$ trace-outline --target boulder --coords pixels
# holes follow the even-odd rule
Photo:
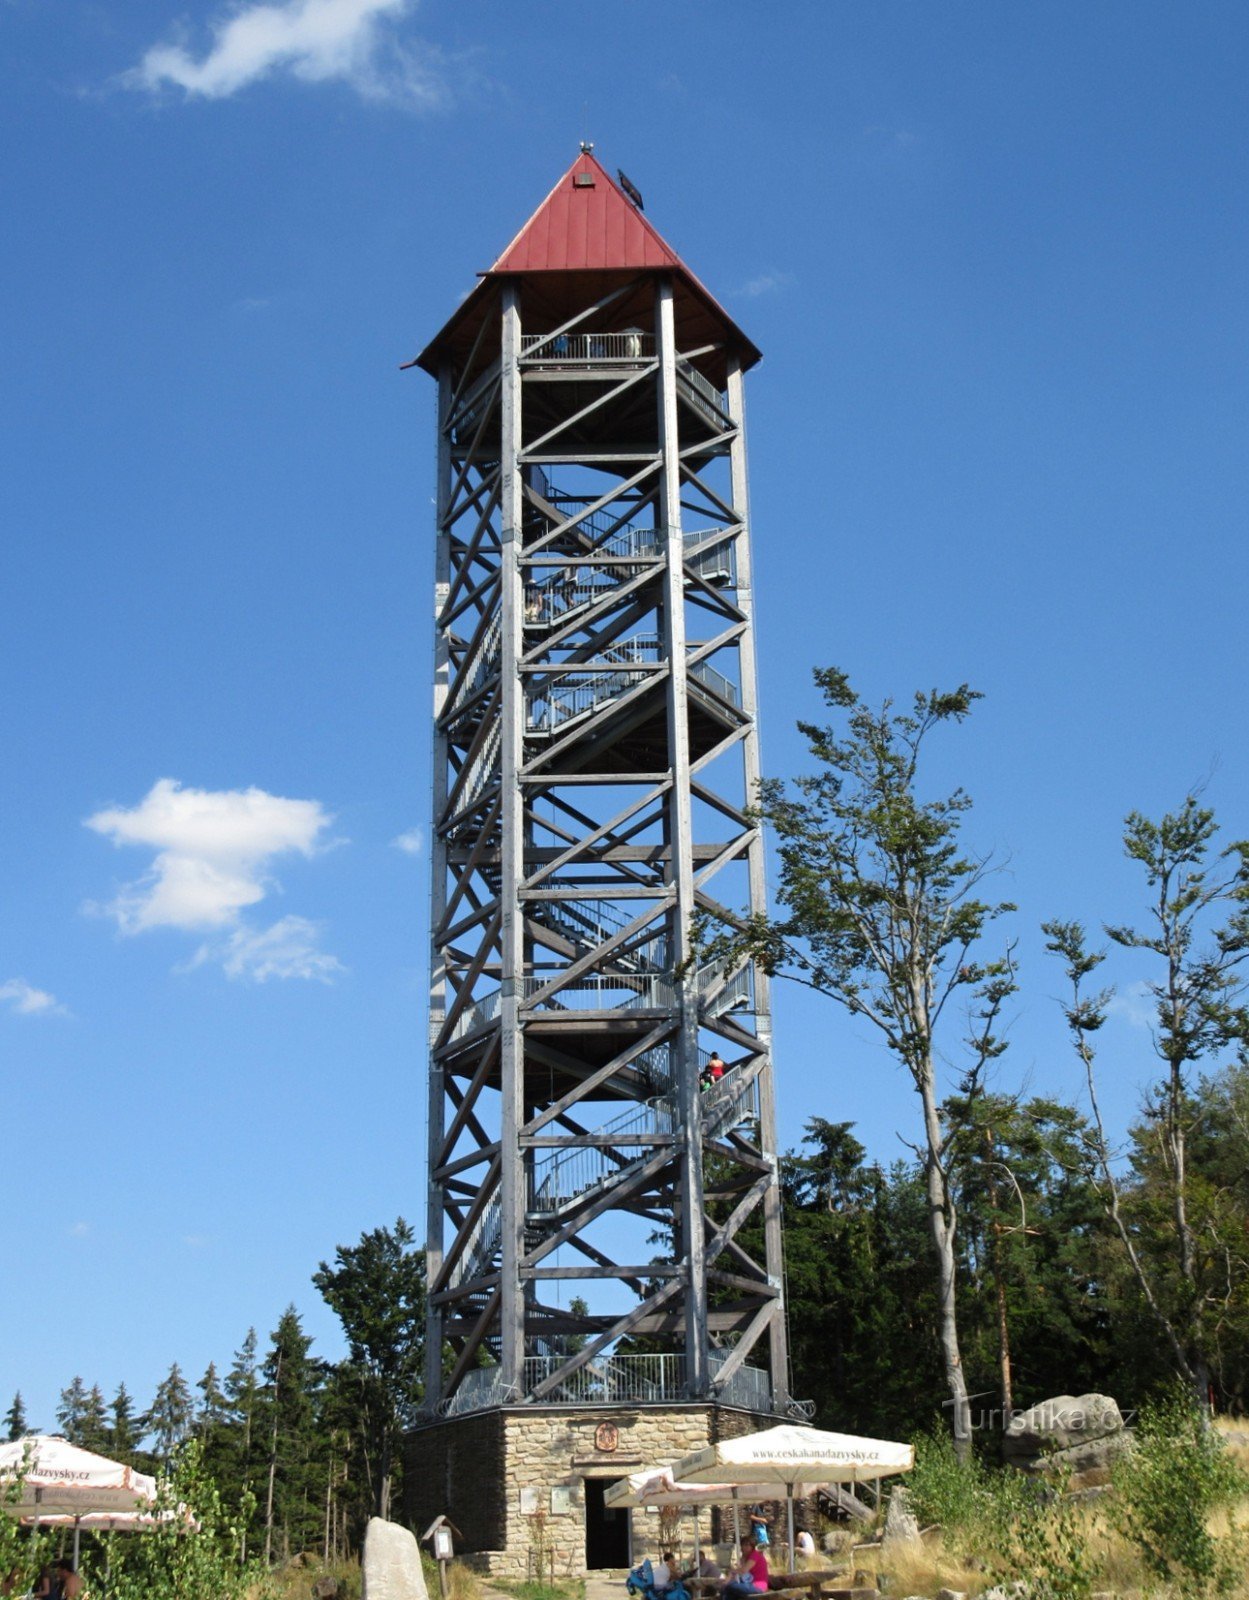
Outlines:
[[[921,1544],[919,1523],[911,1507],[908,1491],[900,1485],[891,1491],[882,1538],[882,1547],[895,1551],[902,1547],[915,1547]]]
[[[373,1516],[367,1526],[362,1555],[362,1600],[429,1600],[416,1536],[408,1529]]]
[[[1110,1396],[1091,1393],[1076,1397],[1065,1395],[1046,1400],[1012,1417],[1004,1436],[1003,1451],[1007,1460],[1034,1457],[1068,1449],[1086,1442],[1123,1433],[1125,1424],[1116,1401]]]

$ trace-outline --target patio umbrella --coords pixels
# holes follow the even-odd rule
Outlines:
[[[42,1526],[75,1526],[83,1530],[99,1532],[147,1532],[176,1522],[190,1529],[198,1529],[200,1524],[185,1506],[180,1506],[177,1511],[170,1509],[157,1512],[123,1511],[85,1513],[77,1517],[67,1513],[54,1514],[46,1517],[24,1516],[22,1520],[24,1524]]]
[[[28,1435],[21,1439],[0,1444],[0,1510],[23,1520],[41,1522],[53,1516],[71,1517],[75,1523],[74,1558],[76,1567],[80,1525],[84,1515],[94,1512],[125,1512],[139,1510],[154,1503],[158,1492],[155,1479],[130,1467],[73,1445],[60,1436]]]
[[[698,1512],[700,1506],[733,1502],[735,1534],[737,1530],[737,1500],[740,1491],[735,1485],[710,1483],[695,1484],[676,1481],[670,1467],[651,1468],[636,1472],[608,1486],[604,1494],[604,1505],[616,1508],[625,1508],[645,1506],[690,1508],[694,1514],[695,1560],[700,1554]]]
[[[833,1483],[870,1481],[910,1470],[915,1461],[912,1445],[822,1431],[793,1424],[784,1424],[760,1432],[724,1440],[695,1452],[672,1464],[673,1478],[690,1483],[712,1481],[756,1488],[785,1487],[790,1558],[794,1557],[793,1503],[795,1492],[806,1493],[811,1486]]]

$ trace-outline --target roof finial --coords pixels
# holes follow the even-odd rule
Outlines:
[[[593,141],[582,139],[580,142],[580,151],[583,155],[593,153],[594,145]]]

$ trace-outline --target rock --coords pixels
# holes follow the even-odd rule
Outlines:
[[[1052,1476],[1066,1474],[1069,1491],[1080,1491],[1104,1485],[1110,1480],[1112,1464],[1132,1449],[1132,1435],[1125,1430],[1116,1435],[1090,1440],[1082,1444],[1035,1458],[1015,1460],[1011,1464],[1028,1473]]]
[[[948,1588],[942,1588],[937,1593],[935,1600],[966,1600],[966,1593],[963,1591],[958,1591]]]
[[[339,1580],[329,1575],[323,1575],[314,1581],[311,1592],[314,1600],[339,1600],[340,1590]]]
[[[921,1543],[918,1520],[912,1510],[908,1493],[904,1487],[898,1486],[893,1489],[890,1495],[882,1539],[882,1545],[896,1550],[900,1547],[917,1546]]]
[[[1004,1436],[1003,1451],[1006,1458],[1031,1457],[1067,1449],[1088,1441],[1122,1433],[1125,1425],[1116,1401],[1110,1396],[1090,1393],[1077,1397],[1064,1395],[1040,1402],[1026,1411],[1013,1416]]]
[[[1237,1429],[1227,1429],[1221,1431],[1221,1436],[1225,1444],[1232,1447],[1244,1449],[1249,1448],[1249,1432]]]
[[[367,1526],[362,1556],[362,1600],[429,1600],[416,1537],[410,1530],[373,1516]]]

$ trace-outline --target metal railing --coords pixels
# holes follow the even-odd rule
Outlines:
[[[584,363],[631,361],[654,358],[654,334],[631,328],[620,332],[572,332],[557,334],[522,334],[522,359],[543,363],[552,362],[573,362]]]
[[[620,1152],[598,1146],[547,1150],[534,1163],[529,1175],[528,1209],[531,1214],[542,1215],[557,1212],[565,1205],[615,1178],[636,1161],[651,1153],[644,1147],[630,1147],[630,1157],[622,1161]],[[595,1130],[598,1137],[654,1135],[658,1138],[670,1137],[674,1129],[674,1112],[670,1101],[657,1099],[635,1106]]]
[[[593,1360],[561,1381],[554,1391],[544,1397],[543,1403],[568,1404],[667,1403],[689,1399],[687,1357],[678,1353],[612,1355]],[[725,1403],[764,1413],[772,1412],[771,1383],[767,1371],[743,1364],[717,1395]],[[550,1354],[526,1356],[523,1368],[523,1388],[530,1395],[538,1384],[555,1374],[568,1357]],[[711,1351],[709,1365],[712,1382],[729,1357],[729,1352]]]
[[[501,989],[494,989],[466,1006],[457,1019],[450,1036],[451,1041],[456,1041],[479,1028],[496,1020],[500,1014]]]
[[[672,971],[643,971],[636,972],[586,973],[550,994],[535,1009],[573,1012],[618,1011],[641,1009],[668,1009],[676,1005],[676,977]],[[704,1016],[712,1019],[732,1009],[753,1009],[754,999],[753,968],[748,966],[735,973],[704,1007]],[[465,1007],[452,1029],[452,1041],[498,1018],[501,992],[495,988]],[[527,974],[523,980],[523,998],[529,1000],[556,979],[562,969],[553,969]],[[718,963],[709,963],[695,970],[694,987],[700,995],[713,986],[719,975]],[[667,936],[663,935],[642,950],[649,949]]]
[[[503,1384],[498,1367],[487,1367],[470,1370],[464,1377],[454,1393],[441,1401],[437,1407],[439,1414],[449,1417],[521,1399],[521,1391],[514,1386]]]
[[[468,699],[498,670],[502,616],[501,611],[496,611],[479,642],[464,676],[461,695]]]
[[[596,663],[620,667],[619,671],[582,674],[572,667],[567,678],[534,690],[527,705],[527,727],[531,732],[549,734],[617,699],[652,674],[648,669],[662,663],[662,643],[656,635],[639,635],[604,649],[595,659]],[[736,708],[741,705],[739,687],[706,662],[697,662],[689,668],[689,680],[696,689],[701,686]]]
[[[554,992],[539,1003],[534,1009],[583,1012],[642,1010],[650,1009],[667,1010],[676,1005],[676,991],[672,972],[631,975],[630,974],[586,973]],[[560,975],[557,970],[530,974],[523,979],[525,999],[530,999]]]
[[[684,385],[687,396],[708,421],[718,430],[731,426],[727,397],[712,384],[688,361],[679,358],[676,364],[678,387]]]
[[[706,1018],[715,1018],[730,1010],[754,1010],[754,977],[753,966],[747,965],[731,976],[724,984],[704,1005],[703,1013]],[[709,962],[695,969],[694,988],[702,996],[712,989],[719,978],[721,969],[719,962]]]
[[[770,1413],[773,1409],[770,1377],[765,1370],[742,1364],[718,1393],[718,1398],[724,1403],[761,1413]],[[729,1353],[711,1351],[709,1365],[713,1387],[718,1372],[729,1358]]]
[[[502,722],[497,718],[488,731],[473,760],[457,801],[457,811],[463,811],[472,806],[488,786],[499,777],[499,760],[502,743]]]
[[[490,1267],[501,1243],[502,1193],[497,1191],[490,1201],[484,1206],[465,1243],[464,1249],[450,1276],[449,1286],[454,1288],[479,1276]]]
[[[632,919],[602,900],[569,899],[556,901],[532,901],[527,906],[528,914],[544,926],[565,935],[583,954],[590,951],[624,929]],[[633,971],[666,971],[670,965],[670,946],[666,929],[660,929],[638,945],[608,957],[616,970]]]

